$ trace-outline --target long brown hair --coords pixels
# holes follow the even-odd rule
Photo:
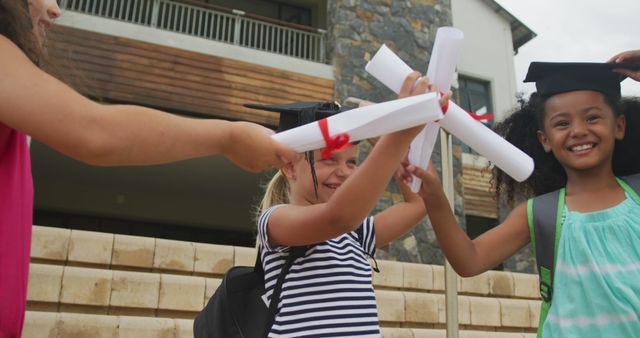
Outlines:
[[[8,38],[20,48],[36,65],[40,65],[42,57],[42,49],[40,45],[37,41],[32,31],[32,24],[29,12],[27,1],[15,0],[0,0],[0,34]]]

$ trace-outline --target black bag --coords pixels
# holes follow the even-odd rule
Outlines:
[[[304,255],[307,247],[292,247],[291,251],[279,276],[272,295],[269,308],[267,308],[262,298],[265,293],[264,280],[264,273],[259,252],[254,267],[239,266],[233,267],[226,272],[220,285],[205,307],[198,315],[194,321],[194,338],[254,338],[267,337],[275,319],[282,286],[284,279],[295,259]]]

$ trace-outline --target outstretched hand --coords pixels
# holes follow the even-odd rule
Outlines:
[[[432,84],[427,76],[422,76],[419,72],[415,71],[410,74],[407,77],[404,81],[398,96],[399,99],[412,96],[424,94],[428,92],[439,92],[437,86]],[[412,174],[407,171],[407,167],[410,165],[407,151],[400,166],[395,173],[395,177],[403,183],[409,185],[413,179]],[[439,102],[440,106],[442,107],[446,106],[452,95],[451,90],[441,96]],[[371,146],[374,146],[379,141],[380,137],[367,139]],[[364,100],[359,103],[359,108],[373,104],[372,102]],[[420,130],[424,127],[423,126],[419,126],[411,129]]]
[[[452,91],[448,91],[448,92],[443,94],[439,101],[439,103],[441,107],[445,107],[450,99],[451,99],[452,93]],[[437,87],[434,86],[436,91],[437,91]]]
[[[623,52],[614,56],[607,61],[610,63],[631,63],[640,64],[640,50],[633,50],[629,51]],[[614,69],[614,71],[627,76],[637,81],[640,81],[640,70],[633,70],[625,69],[619,68],[621,69]]]
[[[408,75],[404,81],[399,93],[398,94],[398,98],[403,98],[422,94],[426,93],[430,90],[432,86],[428,77],[422,76],[418,71],[414,71]]]
[[[429,198],[428,197],[437,192],[442,190],[441,182],[431,160],[428,167],[426,170],[412,164],[407,165],[405,168],[407,173],[411,175],[414,175],[422,180],[422,184],[418,193],[425,201]]]
[[[292,162],[296,159],[297,153],[289,147],[275,141],[271,136],[274,132],[272,130],[256,124],[248,122],[234,122],[231,130],[229,139],[223,153],[229,160],[243,169],[252,172],[258,172],[266,169],[275,168],[279,168],[288,163]]]
[[[408,152],[407,152],[395,174],[395,178],[399,181],[408,186],[412,183],[413,180],[413,176],[407,169],[411,164],[408,158]]]
[[[417,95],[429,92],[439,92],[437,86],[431,83],[428,77],[422,76],[418,72],[414,72],[409,75],[403,84],[398,98]],[[406,153],[400,167],[396,172],[396,178],[405,184],[410,185],[413,180],[413,175],[422,178],[414,173],[418,170],[425,174],[435,176],[435,182],[439,186],[440,182],[431,162],[429,163],[428,172],[409,163],[408,152]],[[449,91],[441,96],[439,101],[440,107],[445,107],[452,96],[452,92]]]

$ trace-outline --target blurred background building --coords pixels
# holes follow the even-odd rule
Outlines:
[[[493,114],[498,121],[514,107],[516,90],[513,56],[521,46],[535,36],[531,30],[492,0],[416,1],[338,1],[316,0],[290,1],[238,0],[68,0],[62,2],[63,14],[50,41],[50,57],[56,64],[56,71],[86,95],[106,103],[129,103],[140,104],[191,117],[251,121],[273,128],[277,123],[277,114],[243,108],[244,103],[280,103],[294,101],[342,100],[351,96],[377,101],[393,99],[394,95],[364,71],[364,65],[384,42],[415,69],[425,72],[437,27],[454,25],[465,33],[465,39],[458,69],[455,97],[462,107],[478,114]],[[268,174],[249,174],[238,169],[219,156],[154,167],[99,168],[87,166],[65,157],[37,142],[32,142],[33,172],[37,187],[35,223],[40,225],[221,244],[252,246],[254,239],[253,211]],[[488,164],[465,144],[455,144],[456,213],[471,235],[479,234],[496,223],[498,216],[497,205],[490,191],[489,176],[481,170]],[[427,221],[381,254],[385,258],[414,262],[442,264],[442,257]],[[392,182],[380,204],[382,208],[400,197]]]

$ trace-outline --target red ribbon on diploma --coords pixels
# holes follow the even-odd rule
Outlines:
[[[472,118],[478,121],[486,120],[490,120],[494,118],[494,114],[478,115],[473,113],[469,111],[466,111]],[[443,114],[447,112],[449,104],[449,103],[448,99],[442,106],[441,108],[443,112]],[[442,98],[445,94],[442,92],[440,92],[440,98]]]
[[[478,115],[471,112],[467,111],[468,114],[474,119],[480,121],[486,120],[490,120],[494,118],[494,114]]]
[[[329,135],[327,118],[317,121],[326,145],[322,151],[321,156],[326,160],[330,159],[333,153],[348,148],[351,144],[349,140],[349,136],[347,133],[343,133],[336,135],[333,138]]]
[[[443,114],[447,112],[449,104],[449,103],[448,99],[441,107]],[[443,92],[439,92],[439,98],[442,98],[445,94]]]

